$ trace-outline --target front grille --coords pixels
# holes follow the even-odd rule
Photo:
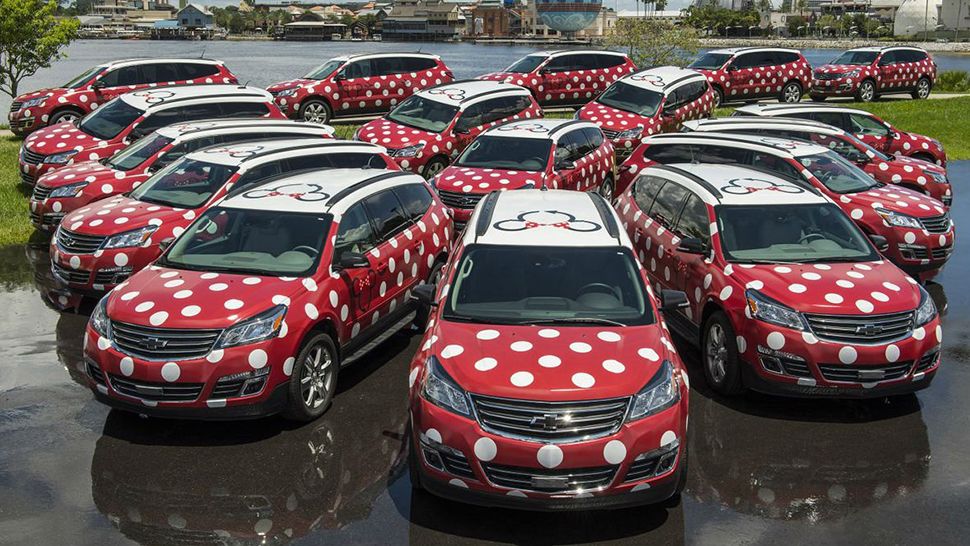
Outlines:
[[[920,220],[925,230],[931,233],[939,234],[948,232],[950,228],[950,218],[948,213],[944,213],[943,215],[925,218],[921,218]]]
[[[949,255],[952,250],[952,246],[948,246],[946,247],[934,248],[931,252],[932,259],[944,259]]]
[[[899,379],[907,374],[913,365],[912,360],[885,366],[868,366],[833,364],[818,364],[819,369],[822,375],[827,381],[844,382],[867,382]]]
[[[21,158],[23,162],[32,165],[36,165],[42,163],[46,156],[47,155],[42,154],[32,151],[25,147],[24,147],[21,153]]]
[[[108,270],[96,271],[95,274],[94,283],[102,285],[118,284],[126,280],[133,272],[129,269],[120,270],[112,271]]]
[[[212,346],[222,331],[217,329],[173,329],[144,326],[112,321],[112,331],[116,345],[125,353],[137,357],[155,360],[172,360],[201,358],[209,353]]]
[[[112,388],[119,393],[131,397],[152,401],[177,402],[190,402],[198,399],[204,385],[203,383],[160,383],[137,381],[112,374],[109,375]]]
[[[799,361],[788,358],[779,358],[782,368],[785,374],[800,377],[811,377],[811,373],[807,364],[805,361]]]
[[[48,198],[54,188],[46,187],[47,186],[36,185],[33,189],[32,195],[32,199],[39,201],[41,201]]]
[[[543,442],[568,442],[594,438],[610,434],[618,430],[623,421],[628,405],[629,398],[563,402],[547,402],[497,398],[472,395],[478,419],[485,430],[501,435]]]
[[[21,171],[20,174],[21,182],[28,185],[33,185],[35,182],[35,176],[31,174]]]
[[[86,284],[90,277],[90,272],[83,270],[74,270],[66,268],[56,263],[52,263],[51,268],[54,275],[69,283],[80,284]]]
[[[445,205],[452,208],[467,209],[473,209],[486,194],[475,194],[459,192],[454,192],[439,190],[438,193],[441,200]]]
[[[13,113],[18,111],[22,108],[23,101],[15,101],[11,103],[10,109],[9,111]]]
[[[438,454],[445,468],[450,474],[471,479],[475,479],[474,473],[466,458],[462,455],[454,454],[444,451],[439,451]]]
[[[550,493],[583,490],[592,490],[608,486],[612,481],[617,470],[617,466],[608,466],[572,469],[544,469],[499,465],[482,463],[482,467],[489,481],[498,486],[517,489]]]
[[[615,130],[607,129],[603,128],[602,131],[607,140],[612,140],[616,139],[619,134],[619,131]]]
[[[822,81],[835,80],[844,77],[844,73],[817,73],[813,76],[817,79]]]
[[[29,212],[30,221],[37,226],[50,227],[52,228],[58,226],[64,217],[66,213],[59,213],[43,214],[43,215],[33,212]]]
[[[925,371],[933,366],[936,362],[939,355],[939,351],[933,351],[935,352],[928,353],[922,356],[918,362],[914,371],[915,372],[921,372]]]
[[[814,335],[820,339],[829,341],[855,343],[884,343],[904,337],[913,329],[913,312],[900,313],[877,315],[806,315],[807,320]]]
[[[67,252],[81,254],[90,254],[97,250],[102,244],[106,238],[105,236],[80,234],[62,228],[57,234],[56,239],[57,246],[62,250]]]

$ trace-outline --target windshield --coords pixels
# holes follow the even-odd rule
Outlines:
[[[87,134],[103,140],[108,140],[115,137],[141,116],[144,112],[130,105],[118,97],[82,118],[78,123],[78,128]]]
[[[640,325],[654,323],[654,318],[635,258],[628,250],[621,248],[528,247],[501,245],[473,245],[467,247],[455,271],[451,293],[446,304],[444,319],[476,322],[518,324],[575,323],[589,322]]]
[[[831,64],[842,65],[869,65],[873,63],[878,56],[878,52],[872,51],[847,51],[831,62]]]
[[[407,99],[387,115],[387,119],[400,124],[431,132],[438,133],[446,129],[454,118],[458,110],[457,106],[452,106],[415,95]]]
[[[797,160],[804,166],[831,191],[842,194],[862,192],[881,185],[859,168],[835,152],[831,151],[823,153],[798,157]]]
[[[690,68],[712,70],[720,69],[731,57],[731,54],[719,53],[705,53],[687,67]]]
[[[532,171],[544,171],[548,163],[551,141],[547,139],[515,138],[490,136],[486,135],[478,137],[465,151],[456,162],[457,166]]]
[[[543,55],[528,55],[518,60],[504,70],[505,72],[518,73],[529,73],[536,69],[541,63],[545,61],[547,57]]]
[[[105,66],[95,66],[82,73],[63,85],[64,88],[76,89],[82,86],[95,76],[105,70]]]
[[[275,276],[305,276],[311,274],[317,267],[331,219],[329,215],[227,208],[213,208],[208,210],[179,237],[169,250],[157,263],[167,267],[204,271]]]
[[[597,102],[611,107],[644,116],[651,117],[655,115],[663,100],[664,94],[645,89],[623,82],[617,82],[612,85],[598,98]]]
[[[128,171],[141,165],[147,160],[174,140],[161,135],[156,132],[147,137],[140,140],[124,149],[107,160],[107,165],[117,170]]]
[[[878,260],[878,256],[863,234],[844,212],[834,204],[717,206],[716,211],[723,252],[729,261],[762,263],[853,262]]]
[[[145,202],[180,208],[196,208],[208,201],[228,180],[236,172],[237,168],[185,158],[176,162],[152,176],[143,184],[130,193],[130,197]]]
[[[322,80],[328,77],[342,65],[344,61],[331,60],[315,68],[303,77],[306,79]]]

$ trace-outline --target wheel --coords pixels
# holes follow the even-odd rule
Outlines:
[[[734,331],[727,316],[720,310],[711,315],[705,323],[702,342],[702,360],[705,378],[712,389],[722,395],[731,396],[739,394],[743,392],[737,343]]]
[[[335,391],[339,367],[339,361],[335,344],[328,334],[320,332],[314,334],[304,342],[293,368],[293,373],[289,385],[289,398],[288,405],[284,412],[286,418],[297,421],[311,421],[323,414],[330,406]]]
[[[856,99],[860,102],[871,102],[876,98],[875,83],[871,80],[865,80],[860,83],[859,87],[856,93]]]
[[[325,101],[317,99],[311,99],[302,104],[300,110],[300,114],[303,120],[307,122],[323,124],[329,123],[333,115],[330,105]]]
[[[604,180],[600,186],[598,190],[599,195],[605,199],[608,203],[612,204],[614,197],[615,183],[612,176],[608,175]]]
[[[413,321],[414,326],[420,331],[424,331],[430,317],[430,308],[427,307],[419,303],[417,306],[415,317]],[[440,280],[444,264],[440,261],[436,261],[429,274],[427,281],[428,284],[437,284]]]
[[[779,98],[780,102],[787,103],[797,103],[801,101],[803,92],[801,84],[795,81],[787,82],[782,90]]]
[[[810,94],[810,99],[815,102],[823,102],[825,101],[827,97],[823,95]]]
[[[713,102],[713,106],[715,109],[721,106],[724,102],[724,98],[723,91],[718,87],[713,87],[714,97]]]
[[[429,180],[447,167],[449,163],[447,159],[441,156],[436,156],[426,163],[422,171],[422,175]]]
[[[81,112],[73,109],[66,109],[54,113],[49,119],[48,125],[54,125],[65,122],[73,122],[84,116]]]
[[[911,94],[912,98],[917,99],[925,99],[929,97],[931,91],[932,85],[929,79],[924,76],[919,79],[917,83],[915,91]]]
[[[420,464],[418,460],[418,454],[415,448],[412,429],[409,421],[406,432],[408,447],[408,456],[407,454],[409,476],[412,490],[423,490],[423,486],[421,485]]]

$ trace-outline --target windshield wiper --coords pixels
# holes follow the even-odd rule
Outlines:
[[[594,317],[562,317],[564,318],[546,319],[534,319],[522,321],[515,324],[530,324],[528,325],[573,323],[580,324],[596,324],[623,327],[628,326],[624,323],[604,318]]]

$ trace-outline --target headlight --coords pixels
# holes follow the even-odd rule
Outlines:
[[[66,164],[76,153],[76,151],[71,151],[47,156],[44,160],[44,163],[51,164]]]
[[[889,225],[896,227],[912,228],[917,229],[922,229],[923,227],[919,220],[911,216],[884,209],[874,209]]]
[[[948,180],[946,174],[934,171],[924,171],[924,173],[929,175],[935,182],[944,184],[948,183]]]
[[[681,397],[677,382],[674,378],[674,368],[670,360],[664,360],[661,367],[642,390],[635,395],[627,420],[632,421],[657,413],[677,403]]]
[[[642,127],[638,127],[622,131],[617,133],[616,139],[634,139],[640,137],[642,133],[643,129]]]
[[[283,305],[278,305],[268,310],[225,330],[216,342],[214,348],[218,349],[253,343],[276,337],[281,327],[287,308]]]
[[[860,69],[855,69],[844,74],[844,77],[855,77],[859,76],[861,72]]]
[[[296,94],[297,88],[293,88],[285,89],[280,91],[276,93],[276,96],[281,97],[285,97],[292,96]]]
[[[28,108],[36,106],[47,100],[52,95],[46,95],[44,96],[35,98],[27,100],[22,103],[21,108]]]
[[[920,286],[921,299],[920,304],[916,312],[916,326],[922,326],[934,319],[938,313],[932,298],[927,291]]]
[[[84,188],[89,184],[86,182],[76,183],[59,187],[52,190],[49,195],[50,198],[63,197],[74,197]]]
[[[748,309],[752,317],[765,322],[797,330],[807,330],[802,314],[778,302],[766,297],[756,290],[749,289],[745,292]]]
[[[107,239],[103,246],[104,249],[110,249],[136,247],[141,246],[157,228],[157,226],[152,225],[114,235]]]
[[[461,415],[470,416],[470,406],[466,394],[446,372],[436,358],[432,356],[426,362],[427,372],[422,390],[422,396],[429,401],[440,407]]]
[[[89,319],[89,323],[93,330],[103,337],[110,337],[110,322],[106,311],[107,303],[109,295],[104,295],[94,309]]]
[[[406,147],[395,150],[391,153],[392,157],[415,157],[422,151],[424,147],[423,143],[418,144]]]

